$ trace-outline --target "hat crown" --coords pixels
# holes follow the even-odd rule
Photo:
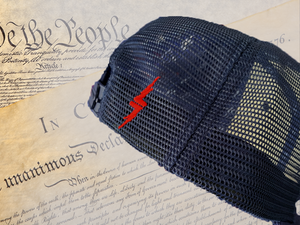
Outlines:
[[[278,221],[292,221],[295,213],[295,203],[299,195],[300,145],[299,133],[300,125],[300,89],[299,64],[289,56],[274,45],[259,40],[223,26],[197,19],[181,17],[167,17],[158,19],[146,25],[119,46],[111,56],[109,66],[109,76],[98,114],[101,121],[122,135],[124,139],[134,147],[154,159],[169,171],[217,195],[229,203],[263,219]]]

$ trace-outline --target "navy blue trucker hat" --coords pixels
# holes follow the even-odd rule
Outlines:
[[[88,104],[91,109],[102,122],[118,133],[132,146],[155,160],[168,171],[214,194],[228,203],[257,217],[268,221],[293,223],[296,216],[295,204],[299,197],[300,140],[299,136],[300,126],[300,64],[273,44],[261,41],[232,29],[199,19],[180,17],[164,17],[148,23],[135,34],[121,43],[111,56],[109,64],[101,78],[93,86]]]

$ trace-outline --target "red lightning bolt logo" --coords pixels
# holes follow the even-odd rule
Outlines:
[[[134,97],[134,101],[130,101],[129,105],[135,109],[128,115],[123,118],[124,119],[125,119],[124,123],[122,124],[118,127],[119,129],[126,125],[129,122],[134,119],[139,112],[146,106],[147,106],[147,103],[142,99],[145,97],[153,90],[153,87],[155,83],[160,77],[157,77],[154,81],[141,92],[139,96]]]

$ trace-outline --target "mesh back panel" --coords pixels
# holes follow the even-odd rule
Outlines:
[[[299,87],[299,64],[274,45],[253,38],[234,30],[198,19],[175,17],[169,17],[158,19],[148,24],[118,47],[110,58],[108,79],[98,114],[101,121],[122,135],[124,139],[134,147],[154,159],[167,170],[215,194],[229,203],[247,212],[263,219],[277,221],[292,221],[295,213],[295,203],[299,195],[300,140],[299,135],[300,124]],[[128,120],[124,126],[119,126]],[[131,113],[132,119],[127,118]]]

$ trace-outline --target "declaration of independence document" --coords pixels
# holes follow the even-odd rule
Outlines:
[[[125,39],[133,34],[146,23],[159,17],[174,15],[195,17],[226,24],[263,10],[287,1],[283,0],[264,1],[256,0],[238,2],[234,0],[222,1],[218,0],[212,1],[183,1],[179,0],[165,1],[146,1],[126,0],[122,1],[112,0],[103,0],[99,1],[87,0],[80,2],[55,0],[49,1],[29,0],[21,4],[15,0],[2,2],[0,10],[0,106],[1,108],[19,100],[90,74],[106,67],[109,57],[114,49]]]
[[[89,110],[86,103],[91,86],[101,76],[102,70],[77,81],[59,87],[13,104],[0,110],[0,144],[1,148],[0,175],[0,225],[5,224],[101,224],[192,224],[207,225],[254,224],[263,225],[272,223],[257,219],[219,200],[213,195],[167,172],[151,159],[132,148],[118,135],[102,124],[98,120]],[[298,41],[293,33],[288,33],[284,29],[285,40]],[[293,5],[289,15],[296,13],[299,17],[299,9]],[[270,10],[265,13],[271,16],[275,12],[281,16],[281,11]],[[293,4],[299,1],[292,1],[286,4]],[[244,19],[245,23],[253,17]],[[274,41],[276,36],[267,41]],[[293,26],[292,23],[285,26]],[[282,46],[290,42],[284,42]]]

